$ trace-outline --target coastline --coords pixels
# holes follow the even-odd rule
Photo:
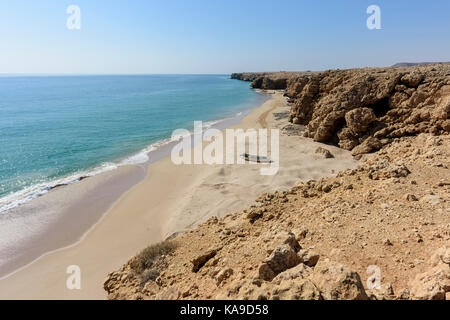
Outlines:
[[[0,249],[0,280],[8,277],[30,265],[44,256],[70,247],[83,240],[87,233],[106,215],[108,210],[113,207],[120,197],[145,178],[148,168],[151,164],[168,157],[173,146],[178,141],[172,141],[170,137],[151,144],[140,151],[127,157],[108,164],[103,164],[80,175],[81,179],[70,179],[75,176],[59,178],[46,193],[36,197],[22,204],[0,213],[0,233],[7,235],[8,243]],[[249,109],[244,109],[233,116],[205,122],[205,128],[212,128],[223,129],[239,123],[241,119],[259,106],[254,106]],[[17,225],[28,228],[26,233],[17,232]],[[261,102],[269,99],[262,91],[256,89],[261,95]],[[105,170],[100,170],[107,165],[113,168]],[[60,181],[69,181],[64,184]],[[13,218],[15,223],[10,223]],[[31,217],[33,223],[29,223]],[[9,255],[10,251],[14,256]],[[142,160],[136,162],[138,158]]]
[[[163,158],[149,165],[144,179],[122,194],[101,216],[99,220],[81,240],[67,247],[48,253],[8,276],[0,281],[0,288],[8,288],[8,292],[0,291],[0,297],[6,299],[31,298],[86,299],[90,298],[99,299],[107,297],[102,287],[102,283],[108,273],[118,267],[148,244],[162,240],[174,233],[184,231],[198,224],[213,215],[223,216],[227,213],[247,207],[260,194],[266,191],[291,187],[299,179],[305,180],[330,175],[342,169],[354,166],[355,162],[347,152],[336,148],[336,159],[326,163],[311,163],[295,168],[293,163],[283,164],[285,172],[273,178],[261,178],[256,167],[232,168],[221,168],[225,166],[176,166],[167,158]],[[273,111],[281,105],[287,109],[286,100],[279,91],[261,106],[253,110],[240,121],[239,128],[252,128],[261,127],[261,118],[273,117]],[[312,152],[319,144],[300,137],[289,137],[297,142],[286,141],[285,150],[290,148],[291,156],[282,150],[283,157],[293,161],[301,148],[300,152],[306,157],[315,157]],[[68,291],[64,285],[67,278],[66,267],[74,264],[80,266],[82,273],[82,290]],[[306,144],[295,147],[298,143],[297,139],[303,139]],[[96,177],[75,184],[81,186]],[[301,172],[304,176],[292,175],[294,171]],[[245,179],[250,185],[244,185]],[[81,206],[77,210],[84,211]],[[68,188],[61,188],[58,192]]]

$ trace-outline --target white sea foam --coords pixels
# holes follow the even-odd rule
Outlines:
[[[135,154],[119,162],[119,165],[126,165],[141,164],[145,163],[149,161],[149,158],[148,153],[149,153],[158,149],[157,148],[154,143],[146,148]]]
[[[72,184],[79,181],[83,178],[93,176],[98,174],[116,169],[117,165],[113,163],[105,163],[92,170],[84,172],[80,172],[58,179],[47,182],[34,185],[28,187],[19,191],[15,192],[4,197],[0,198],[0,213],[14,208],[24,204],[40,196],[44,195],[57,186],[62,185],[67,185]]]
[[[33,185],[21,190],[0,198],[0,213],[7,211],[27,203],[34,199],[35,199],[46,194],[58,185],[69,185],[78,182],[84,178],[93,176],[116,169],[120,166],[131,165],[136,165],[143,164],[149,161],[149,153],[172,141],[169,139],[164,139],[148,146],[142,150],[124,159],[114,162],[110,162],[104,163],[97,167],[91,170],[81,171],[71,175],[47,182]]]

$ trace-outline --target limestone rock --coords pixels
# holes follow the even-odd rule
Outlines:
[[[423,300],[445,300],[445,296],[447,292],[450,292],[450,266],[446,264],[441,264],[423,273],[417,275],[415,279],[410,283],[411,293],[414,299]]]
[[[367,294],[370,300],[392,300],[396,299],[391,283],[387,283],[382,285],[380,289],[375,289],[367,290]]]
[[[419,200],[422,202],[426,202],[434,206],[440,204],[441,200],[441,198],[437,195],[425,195]]]
[[[276,275],[275,273],[271,268],[266,262],[264,262],[260,264],[258,268],[258,275],[260,279],[268,281],[271,281]]]
[[[334,262],[327,259],[321,259],[315,267],[313,273],[310,278],[312,281],[320,291],[322,296],[326,300],[338,300],[342,299],[347,300],[367,300],[368,298],[358,274],[350,269],[345,265]]]
[[[320,154],[324,156],[323,157],[328,159],[329,158],[334,158],[334,155],[328,150],[324,148],[320,147],[318,147],[315,151],[316,154]]]
[[[352,132],[356,134],[363,133],[367,130],[370,124],[376,120],[376,116],[372,109],[366,108],[357,108],[350,111],[345,114],[345,118],[347,126]]]
[[[180,295],[180,293],[177,289],[173,287],[169,287],[155,295],[154,298],[156,300],[175,300],[179,299]]]
[[[388,142],[395,138],[414,135],[424,132],[449,132],[450,126],[449,116],[450,106],[450,64],[439,64],[441,65],[416,66],[408,68],[372,68],[344,70],[330,70],[291,78],[287,83],[286,92],[295,99],[289,118],[292,123],[306,125],[305,136],[320,142],[336,142],[342,148],[351,150],[361,144],[365,145],[355,151],[355,155],[377,151],[381,146],[377,140],[367,140],[371,137]]]
[[[424,272],[417,275],[410,283],[411,289],[411,294],[414,299],[425,300],[445,300],[447,292],[450,292],[450,247],[445,246],[438,249],[432,256],[430,260],[430,264],[431,268]]]
[[[401,82],[410,87],[417,87],[423,79],[424,77],[421,73],[417,72],[413,72],[406,74],[401,78]]]
[[[147,295],[149,296],[157,294],[159,292],[160,288],[157,284],[157,283],[151,280],[144,285],[142,292]]]
[[[382,144],[379,139],[378,139],[374,137],[368,137],[364,142],[357,146],[352,150],[352,154],[356,156],[357,155],[365,154],[368,153],[379,150],[382,146]]]
[[[296,252],[298,252],[301,248],[300,244],[298,242],[294,233],[290,232],[282,231],[284,232],[277,233],[273,239],[273,243],[275,243],[275,245],[287,245],[291,248]]]
[[[298,256],[300,257],[301,262],[307,266],[312,267],[314,267],[317,263],[319,261],[320,255],[315,252],[311,250],[301,250],[298,252]]]
[[[272,290],[271,295],[271,299],[276,300],[321,300],[322,298],[320,292],[313,282],[307,279],[298,279],[294,281],[281,281],[281,283]]]
[[[307,278],[312,274],[313,270],[312,268],[302,263],[301,263],[297,265],[297,266],[280,273],[271,281],[274,283],[281,283],[281,281],[297,279],[303,279]]]
[[[218,286],[220,285],[232,275],[234,271],[230,268],[226,268],[222,270],[216,275],[216,282]]]
[[[270,256],[263,261],[259,268],[259,274],[260,278],[264,280],[271,281],[273,278],[275,276],[281,272],[293,267],[300,263],[300,259],[296,252],[288,245],[277,246]]]
[[[204,253],[192,260],[192,265],[193,263],[192,270],[194,272],[198,272],[199,269],[204,265],[212,258],[213,258],[220,249],[218,248],[211,248]]]

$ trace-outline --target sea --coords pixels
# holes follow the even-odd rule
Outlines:
[[[206,126],[235,117],[262,103],[266,97],[250,88],[248,83],[230,79],[229,75],[69,75],[62,76],[51,75],[0,75],[0,214],[24,204],[47,193],[56,186],[75,183],[80,180],[124,165],[145,163],[148,159],[148,153],[169,142],[173,131],[180,128],[192,130],[194,121],[202,121]]]

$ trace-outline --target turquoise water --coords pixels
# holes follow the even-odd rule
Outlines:
[[[261,95],[251,90],[247,83],[229,79],[229,75],[147,75],[137,76],[0,76],[0,211],[14,207],[46,192],[57,183],[72,182],[82,176],[111,169],[120,164],[143,161],[140,151],[157,142],[169,138],[173,130],[179,128],[192,129],[194,120],[210,121],[230,117],[261,102]]]

